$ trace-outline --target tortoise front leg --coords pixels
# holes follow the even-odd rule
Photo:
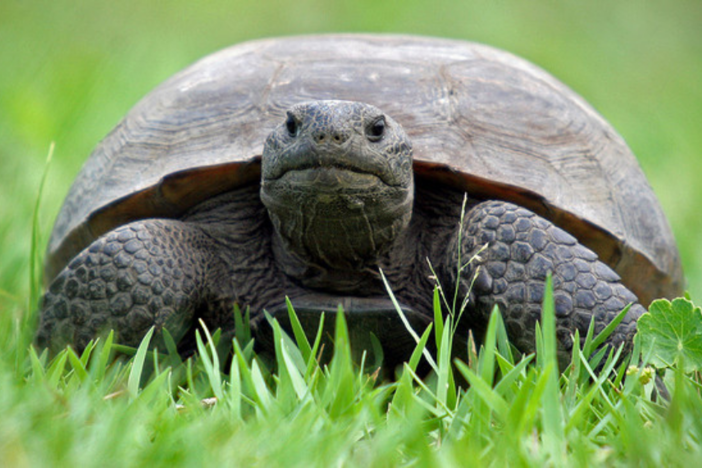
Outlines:
[[[208,285],[222,280],[223,266],[216,255],[217,248],[213,241],[198,228],[179,221],[169,220],[146,220],[128,224],[108,233],[94,242],[69,263],[51,284],[44,298],[36,341],[40,347],[48,347],[53,354],[69,344],[81,351],[90,340],[111,329],[115,330],[117,343],[137,346],[151,326],[166,327],[177,342],[193,324],[211,294]]]
[[[489,201],[478,204],[466,214],[463,227],[462,252],[464,262],[487,244],[478,261],[458,279],[460,288],[464,293],[468,292],[476,266],[481,265],[471,293],[471,303],[465,319],[469,326],[482,330],[494,305],[498,305],[502,313],[511,342],[523,352],[535,352],[535,322],[540,319],[545,282],[548,273],[552,272],[560,365],[564,367],[570,361],[572,349],[572,336],[577,329],[583,341],[593,316],[597,334],[616,317],[627,304],[633,303],[627,315],[608,340],[607,345],[631,344],[637,319],[646,310],[637,303],[637,297],[622,284],[618,275],[598,259],[596,254],[582,245],[572,236],[552,223],[528,210],[513,204],[497,201]],[[443,271],[456,282],[457,234],[447,252],[449,268]]]

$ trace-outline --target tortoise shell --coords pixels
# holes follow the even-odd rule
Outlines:
[[[260,157],[266,136],[283,118],[290,105],[308,100],[331,99],[362,101],[380,107],[402,125],[413,142],[415,174],[468,192],[473,197],[506,200],[525,206],[571,233],[614,269],[645,306],[655,297],[680,295],[683,281],[679,256],[671,229],[655,196],[629,148],[611,126],[578,95],[538,67],[508,53],[475,43],[421,37],[378,35],[325,35],[261,40],[236,45],[206,57],[167,80],[139,102],[93,152],[74,183],[57,218],[47,251],[46,278],[48,282],[77,254],[101,234],[133,220],[152,217],[177,217],[205,199],[246,184],[259,183]]]

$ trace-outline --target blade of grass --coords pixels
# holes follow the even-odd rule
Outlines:
[[[230,413],[236,421],[242,421],[242,389],[240,372],[239,367],[239,361],[236,357],[232,357],[229,372],[229,390],[227,396],[227,401]]]
[[[452,407],[448,400],[449,389],[452,371],[451,366],[451,345],[452,317],[448,316],[441,339],[441,345],[438,350],[438,366],[436,390],[436,397],[444,407]],[[455,391],[454,396],[451,400],[455,400]]]
[[[166,399],[168,396],[167,392],[168,388],[168,381],[171,375],[170,368],[161,372],[154,377],[152,381],[147,384],[139,394],[137,398],[139,401],[149,403],[156,399],[156,398],[160,392]]]
[[[114,331],[111,330],[105,339],[102,345],[102,349],[100,351],[99,358],[97,361],[96,366],[101,370],[99,376],[100,380],[104,375],[104,369],[106,369],[108,365],[111,360],[112,354],[112,347],[114,340]]]
[[[305,379],[309,379],[314,372],[319,368],[319,363],[317,360],[317,356],[320,351],[320,348],[323,334],[325,315],[323,312],[320,317],[320,320],[317,332],[313,346],[312,346],[309,358],[307,362],[307,368],[305,372]]]
[[[414,339],[416,343],[420,343],[420,338],[409,323],[390,286],[382,270],[379,270],[382,280],[394,306],[404,325],[407,330]],[[424,347],[423,353],[427,361],[434,371],[438,373],[438,367],[430,352]]]
[[[27,310],[32,311],[37,307],[38,303],[42,280],[42,270],[39,256],[41,240],[40,237],[39,216],[42,197],[44,190],[55,148],[55,144],[53,141],[50,145],[46,160],[40,181],[38,192],[35,202],[32,217],[32,224],[30,254],[30,287],[29,302]]]
[[[64,372],[65,367],[68,359],[68,353],[67,349],[63,349],[54,359],[49,366],[46,372],[46,381],[50,389],[57,389],[60,380]]]
[[[167,357],[169,365],[175,368],[183,362],[177,348],[175,341],[169,331],[165,327],[161,331],[161,337],[165,346],[167,353]]]
[[[281,357],[282,355],[282,363],[278,364],[284,364],[288,376],[298,399],[301,401],[305,398],[309,391],[306,382],[288,353],[282,339],[279,342]]]
[[[252,340],[250,320],[250,310],[248,306],[243,317],[238,304],[234,304],[233,311],[235,323],[235,337],[244,348]]]
[[[195,333],[196,341],[196,346],[198,350],[200,361],[205,369],[205,373],[208,378],[213,394],[219,400],[223,400],[224,396],[222,386],[222,381],[220,371],[218,354],[209,331],[204,322],[200,319],[200,324],[206,337],[210,350],[209,354],[198,329]]]
[[[140,383],[147,353],[150,342],[155,330],[152,326],[142,340],[132,361],[132,366],[128,377],[127,388],[129,393],[132,398],[136,398],[139,393]]]
[[[628,304],[598,335],[594,338],[591,345],[593,350],[598,348],[612,333],[615,329],[622,321],[625,317],[629,310],[632,304]]]
[[[83,382],[87,380],[88,374],[87,370],[84,364],[80,358],[72,348],[68,348],[67,352],[69,361],[73,372],[73,377],[77,378],[79,382]]]
[[[536,381],[532,388],[526,386],[522,389],[527,404],[522,407],[516,405],[511,409],[512,415],[511,420],[515,422],[512,427],[518,428],[519,433],[524,434],[529,430],[541,407],[545,398],[547,386],[557,372],[553,366],[548,366],[547,368],[538,370],[532,367],[526,380],[528,382],[535,378]]]
[[[505,325],[498,305],[496,305],[493,310],[492,313],[496,315],[495,319],[496,323],[497,337],[497,348],[500,354],[510,363],[514,366],[515,358],[512,351],[512,347],[509,341]]]
[[[353,370],[353,366],[348,329],[343,311],[340,305],[336,315],[334,343],[334,354],[330,363],[329,372],[329,385],[328,389],[329,407],[329,413],[332,418],[336,418],[345,413],[352,403],[355,397],[354,390],[354,382],[355,376]]]
[[[478,395],[491,411],[493,411],[500,421],[505,421],[509,408],[508,402],[491,387],[491,383],[487,381],[481,376],[472,371],[465,363],[457,360],[456,365],[459,371],[471,385],[471,390],[476,392]]]
[[[382,345],[378,337],[372,332],[370,332],[370,339],[374,360],[372,371],[383,368],[382,367],[384,359],[384,353]],[[361,366],[361,372],[365,369],[368,370],[366,365]]]
[[[430,323],[424,332],[420,340],[415,347],[411,356],[407,363],[407,364],[412,371],[416,372],[417,367],[422,356],[424,352],[429,338],[432,330],[432,324]]]
[[[524,372],[529,364],[533,361],[534,355],[530,355],[526,356],[516,365],[509,371],[505,373],[498,383],[496,384],[494,388],[497,393],[501,395],[506,394],[508,389],[523,376]]]
[[[421,396],[415,393],[413,395],[415,402],[420,404],[431,412],[435,416],[438,418],[443,418],[447,416],[453,417],[454,413],[453,410],[446,406],[444,402],[440,400],[436,394],[427,384],[424,379],[420,378],[412,369],[405,365],[404,370],[406,372],[411,376],[414,381],[426,394]]]
[[[560,400],[557,345],[555,317],[555,308],[553,294],[552,276],[549,274],[546,280],[542,310],[542,345],[536,360],[540,363],[540,369],[544,371],[549,368],[554,369],[547,382],[542,403],[543,435],[545,447],[551,458],[551,462],[561,467],[566,461],[564,457],[565,438],[563,418]]]
[[[492,386],[495,375],[495,355],[497,343],[497,336],[498,322],[501,318],[499,309],[496,305],[491,312],[481,354],[479,358],[479,362],[480,376],[488,385]]]
[[[253,384],[253,388],[255,392],[255,400],[257,403],[257,409],[263,412],[264,414],[268,414],[273,408],[275,401],[274,397],[266,384],[260,367],[257,360],[253,360],[251,368],[251,381]]]
[[[439,291],[439,287],[435,285],[433,295],[433,301],[434,325],[436,345],[438,349],[441,345],[441,341],[443,334],[444,324],[440,298]]]
[[[43,270],[40,255],[42,242],[39,222],[41,202],[56,144],[53,141],[50,145],[41,178],[33,210],[31,231],[29,259],[29,293],[26,311],[15,322],[14,334],[16,345],[15,363],[17,368],[21,366],[25,358],[27,349],[31,341],[29,331],[35,329],[36,310],[38,310],[43,279]]]
[[[290,321],[293,333],[294,334],[298,349],[299,349],[305,362],[308,362],[312,355],[312,349],[308,340],[305,332],[295,312],[292,304],[288,297],[286,296],[285,300]]]
[[[467,193],[464,193],[461,209],[461,213],[458,225],[456,246],[458,246],[456,254],[457,255],[456,262],[457,267],[454,293],[451,306],[448,313],[452,314],[456,313],[457,307],[456,307],[460,290],[460,278],[463,270],[462,259],[462,242],[463,230],[465,214],[465,210],[468,198]]]
[[[32,379],[38,382],[45,380],[46,373],[44,364],[41,361],[40,357],[38,356],[34,347],[29,347],[28,354],[29,352],[30,363],[32,371]]]

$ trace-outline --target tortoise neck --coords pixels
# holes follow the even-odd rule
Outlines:
[[[340,216],[329,217],[319,214],[313,205],[282,212],[269,209],[269,215],[275,228],[273,239],[273,250],[276,260],[286,275],[300,282],[305,287],[342,292],[359,292],[370,284],[379,282],[378,268],[387,260],[388,254],[404,236],[412,214],[411,203],[397,206],[395,211],[344,213]]]
[[[326,292],[338,295],[349,295],[361,297],[380,296],[386,296],[387,292],[380,274],[381,268],[394,286],[409,277],[409,271],[414,267],[412,262],[403,261],[414,257],[417,249],[416,234],[413,229],[405,229],[390,246],[388,251],[379,256],[373,261],[368,261],[354,268],[341,268],[301,258],[289,250],[278,234],[274,233],[272,241],[272,250],[276,263],[283,273],[304,288]]]

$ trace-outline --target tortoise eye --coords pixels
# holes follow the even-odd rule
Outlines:
[[[296,118],[294,117],[292,113],[288,112],[287,117],[285,122],[285,126],[288,133],[291,137],[296,137],[298,133],[299,129],[298,122]]]
[[[385,131],[386,125],[385,118],[382,116],[373,121],[366,129],[366,135],[369,140],[373,142],[379,141],[383,136]]]

